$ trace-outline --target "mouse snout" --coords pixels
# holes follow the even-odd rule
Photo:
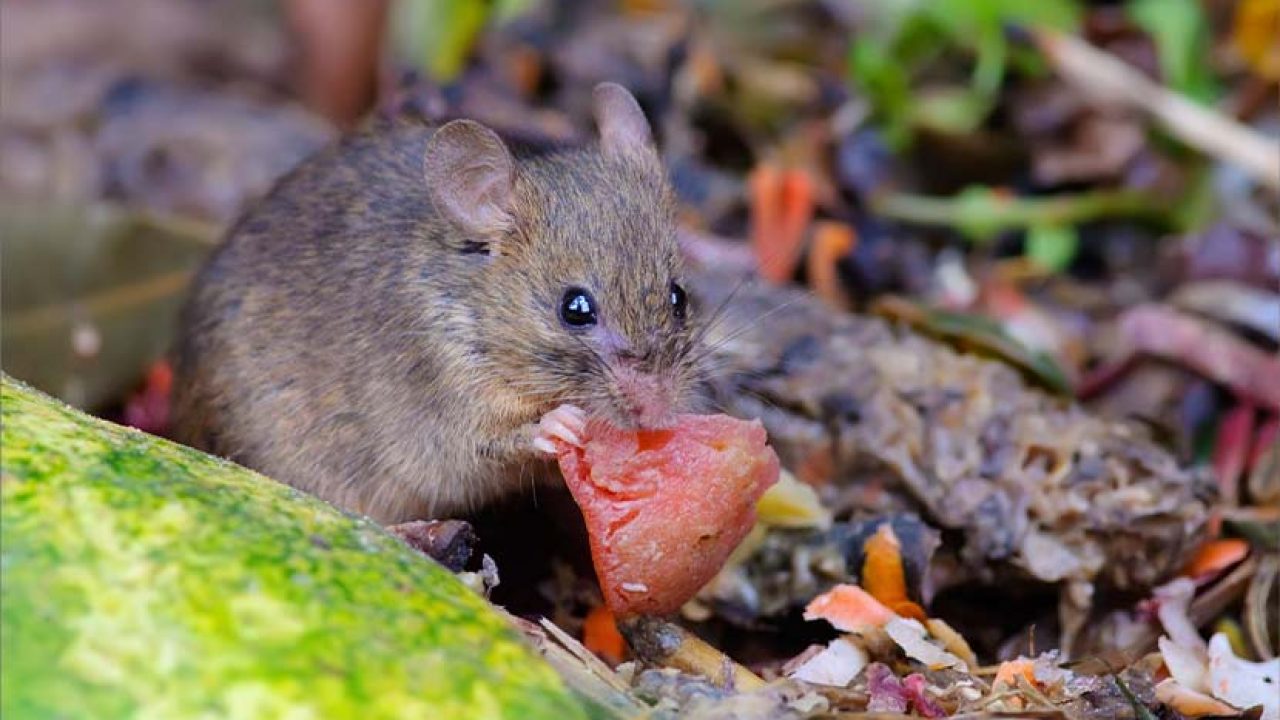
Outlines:
[[[676,411],[676,395],[673,383],[659,374],[639,368],[636,363],[623,360],[615,365],[613,375],[617,398],[620,404],[619,413],[627,424],[643,428],[660,428],[674,424]]]

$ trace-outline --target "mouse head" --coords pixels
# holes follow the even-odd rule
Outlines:
[[[476,269],[468,294],[475,317],[474,356],[525,403],[542,411],[568,401],[624,427],[661,427],[695,402],[694,388],[698,378],[693,315],[681,280],[681,264],[676,240],[675,201],[651,139],[649,125],[634,98],[620,86],[606,82],[594,90],[594,110],[600,137],[597,147],[517,161],[494,132],[472,121],[455,121],[438,130],[427,145],[425,161],[427,184],[437,210],[468,239],[457,251],[468,253]]]

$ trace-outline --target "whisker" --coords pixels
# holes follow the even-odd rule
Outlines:
[[[740,277],[731,290],[706,320],[704,320],[693,340],[700,343],[715,326],[726,317],[725,312],[731,303],[748,282],[754,279],[751,275],[744,274]]]
[[[797,295],[776,306],[759,316],[747,321],[714,344],[705,344],[697,357],[698,361],[736,339],[745,333],[757,327],[760,323],[795,304],[806,297],[803,295]]]

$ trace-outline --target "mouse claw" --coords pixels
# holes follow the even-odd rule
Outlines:
[[[560,406],[543,416],[537,426],[533,444],[534,449],[543,454],[554,456],[557,452],[558,444],[563,443],[575,447],[581,447],[585,436],[586,414],[578,407],[566,404]]]

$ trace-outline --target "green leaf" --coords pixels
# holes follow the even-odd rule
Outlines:
[[[1174,215],[1174,220],[1178,228],[1187,232],[1206,228],[1226,212],[1220,205],[1220,200],[1213,182],[1213,176],[1210,167],[1201,160],[1188,163],[1191,174],[1187,189],[1179,200]]]
[[[535,0],[494,0],[496,17],[501,23],[515,18],[532,9],[535,5]]]
[[[958,230],[972,241],[982,243],[991,241],[1005,226],[996,207],[1002,200],[992,189],[984,186],[970,186],[956,195],[954,199],[956,213],[955,224]]]
[[[941,87],[918,92],[910,108],[912,120],[918,126],[928,127],[939,131],[957,134],[967,134],[977,130],[991,109],[990,97],[965,87]]]
[[[1078,233],[1072,225],[1036,225],[1029,229],[1026,237],[1025,252],[1026,256],[1047,270],[1054,272],[1059,272],[1066,269],[1077,255],[1079,243]]]
[[[1205,59],[1209,48],[1208,21],[1199,0],[1130,0],[1126,9],[1132,20],[1151,36],[1156,46],[1161,68],[1166,84],[1178,91],[1202,102],[1212,101],[1217,94],[1217,88]]]
[[[1004,28],[1009,24],[1043,27],[1066,31],[1074,29],[1080,21],[1080,9],[1076,0],[1038,0],[1032,3],[1021,0],[939,0],[930,5],[934,18],[948,29],[953,42],[976,53],[973,81],[975,91],[991,96],[995,95],[1002,85],[1009,54]]]
[[[447,82],[455,78],[462,69],[490,15],[492,3],[473,0],[401,0],[393,5],[393,33],[399,54],[408,58],[416,58],[416,62],[426,74],[440,82]]]
[[[912,121],[923,121],[931,127],[967,132],[985,120],[1003,83],[1013,54],[1005,38],[1005,25],[1016,24],[1071,30],[1079,24],[1080,8],[1075,0],[888,0],[862,4],[868,19],[851,45],[848,63],[849,78],[869,97],[892,145],[901,148],[909,142]],[[912,81],[918,72],[939,58],[957,51],[975,56],[970,86],[971,98],[942,97],[940,107],[914,108],[919,100],[911,96]]]
[[[871,100],[874,106],[884,119],[886,140],[892,147],[902,147],[907,139],[908,129],[907,117],[910,111],[910,96],[909,79],[906,68],[891,55],[890,51],[884,44],[876,42],[856,42],[850,49],[850,73],[853,80]]]
[[[993,17],[976,28],[977,43],[975,47],[977,57],[973,73],[972,86],[975,92],[989,98],[993,97],[998,93],[1003,82],[1006,69],[1008,52],[1002,24],[999,17]]]
[[[1044,27],[1068,32],[1077,28],[1082,18],[1081,3],[1076,0],[1038,0],[1034,3],[1023,0],[991,0],[997,9],[1001,22]]]

